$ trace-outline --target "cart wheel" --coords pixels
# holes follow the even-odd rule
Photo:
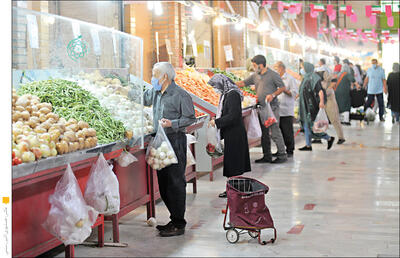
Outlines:
[[[256,238],[259,236],[259,232],[253,231],[248,231],[249,236],[255,239]]]
[[[226,238],[229,243],[233,244],[237,242],[238,242],[239,238],[239,234],[237,230],[235,229],[229,229],[226,233]]]
[[[271,239],[271,243],[274,243],[275,241],[275,239]]]

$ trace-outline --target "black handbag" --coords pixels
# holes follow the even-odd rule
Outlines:
[[[367,95],[367,93],[365,89],[359,89],[361,90],[353,89],[350,92],[351,102],[351,106],[354,108],[356,108],[364,105],[365,103],[365,99]]]

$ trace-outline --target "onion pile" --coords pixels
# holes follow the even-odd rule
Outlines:
[[[178,163],[175,153],[169,149],[168,144],[165,140],[158,148],[150,147],[149,154],[150,155],[146,156],[147,160],[146,160],[149,165],[155,170],[159,170],[164,168],[170,165],[170,164],[174,164]]]
[[[13,123],[12,127],[13,147],[13,155],[23,162],[32,162],[41,158],[44,158],[79,150],[93,147],[97,145],[96,131],[90,127],[86,122],[71,119],[67,121],[51,111],[53,110],[51,103],[41,103],[38,97],[28,94],[19,97],[13,88],[12,105],[12,115]]]

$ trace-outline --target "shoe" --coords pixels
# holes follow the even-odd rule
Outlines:
[[[156,228],[157,230],[162,231],[163,231],[173,226],[173,224],[171,220],[168,224],[164,225],[157,225]]]
[[[339,139],[337,143],[338,144],[343,144],[345,141],[345,139]]]
[[[271,162],[271,163],[276,164],[278,164],[283,163],[287,161],[287,158],[276,158],[276,159]]]
[[[343,124],[347,126],[351,126],[351,123],[349,122],[344,122]]]
[[[322,143],[321,139],[316,139],[312,140],[313,145],[314,143],[317,144],[322,144]]]
[[[392,124],[396,123],[395,122],[395,118],[393,116],[392,118]]]
[[[334,142],[335,138],[336,137],[332,137],[332,135],[330,139],[328,142],[328,147],[327,148],[328,150],[331,149],[331,148]]]
[[[298,150],[303,151],[312,151],[312,147],[310,146],[305,146],[303,147],[298,149]]]
[[[227,194],[225,190],[223,193],[219,194],[219,198],[227,198]]]
[[[278,152],[274,153],[273,152],[272,157],[277,157],[278,156]]]
[[[385,120],[382,116],[382,118],[380,118],[380,122],[385,122]]]
[[[269,159],[264,157],[263,158],[256,160],[255,159],[255,163],[271,163],[272,162],[272,158]]]
[[[288,157],[293,157],[293,153],[287,153],[287,157],[290,158]]]
[[[169,237],[183,235],[185,232],[185,228],[178,228],[174,226],[172,227],[171,227],[159,232],[159,235],[162,237]]]

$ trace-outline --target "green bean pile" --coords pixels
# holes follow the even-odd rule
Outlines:
[[[105,144],[124,139],[125,129],[122,122],[113,119],[110,113],[100,105],[99,101],[86,90],[82,88],[75,82],[59,79],[52,80],[36,81],[21,86],[17,92],[19,95],[30,94],[38,96],[41,102],[51,103],[53,107],[53,112],[66,119],[74,118],[78,121],[82,120],[88,123],[93,128],[96,130],[98,141],[101,144]]]

